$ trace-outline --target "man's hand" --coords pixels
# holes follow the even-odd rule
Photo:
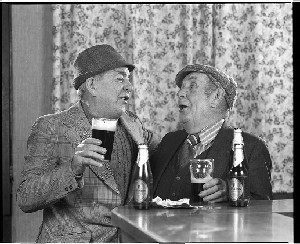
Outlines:
[[[203,187],[205,189],[199,193],[199,196],[202,197],[204,201],[215,202],[227,201],[228,197],[227,193],[228,189],[226,181],[223,180],[218,178],[214,178],[205,183]]]
[[[104,162],[108,161],[103,159],[106,152],[106,148],[100,147],[102,141],[94,138],[87,138],[87,139],[83,141],[77,146],[75,150],[75,154],[73,158],[71,167],[75,175],[79,175],[83,173],[87,165],[93,165],[98,167],[102,167]]]

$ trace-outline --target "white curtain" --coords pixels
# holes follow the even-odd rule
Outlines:
[[[59,4],[53,5],[53,43],[53,62],[54,72],[52,98],[53,111],[66,109],[78,99],[72,84],[73,75],[72,64],[77,54],[84,49],[93,45],[106,43],[112,45],[129,61],[136,65],[132,79],[134,90],[133,99],[130,107],[141,119],[147,128],[154,132],[154,139],[156,143],[168,132],[178,128],[177,88],[174,82],[177,72],[187,64],[200,63],[213,65],[233,76],[238,84],[238,100],[229,120],[229,124],[262,137],[268,146],[273,163],[272,182],[274,192],[293,192],[293,99],[292,36],[292,3],[238,4]]]

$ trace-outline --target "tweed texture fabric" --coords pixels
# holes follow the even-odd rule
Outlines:
[[[111,161],[102,167],[87,166],[82,179],[76,180],[71,168],[71,162],[77,145],[87,138],[91,137],[91,126],[87,119],[79,102],[69,109],[60,113],[43,116],[37,119],[33,126],[28,141],[28,154],[25,158],[25,163],[21,182],[17,190],[17,198],[20,208],[25,212],[32,212],[43,209],[43,220],[36,242],[118,242],[117,228],[111,224],[111,209],[126,203],[130,172],[131,168],[137,157],[137,140],[127,128],[139,128],[142,132],[142,125],[129,113],[124,113],[118,123],[116,132]],[[125,123],[134,125],[129,126]]]
[[[74,63],[74,74],[73,87],[77,90],[82,83],[87,79],[91,77],[106,71],[114,69],[120,67],[127,67],[130,72],[136,67],[133,65],[128,63],[112,46],[105,44],[101,45],[96,45],[84,50],[78,55]]]
[[[182,80],[189,74],[193,72],[197,72],[206,74],[209,78],[215,85],[224,89],[226,94],[225,93],[225,98],[228,105],[230,109],[232,109],[236,100],[237,94],[237,84],[232,77],[226,74],[222,71],[214,67],[208,65],[198,64],[194,64],[192,65],[188,65],[180,71],[177,74],[175,79],[176,85],[180,88],[182,84]]]

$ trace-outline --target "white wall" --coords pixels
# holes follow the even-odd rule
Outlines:
[[[31,4],[27,5],[12,5],[12,66],[13,88],[13,127],[12,154],[14,178],[13,187],[12,214],[12,242],[34,242],[36,238],[41,222],[42,211],[30,214],[26,214],[21,211],[17,205],[15,195],[17,187],[20,181],[20,175],[24,161],[24,155],[26,155],[26,144],[30,129],[36,118],[42,115],[50,113],[50,100],[52,76],[52,52],[51,48],[52,42],[52,17],[50,5],[44,5]]]

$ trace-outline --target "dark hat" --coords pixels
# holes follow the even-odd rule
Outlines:
[[[182,84],[182,80],[189,74],[193,72],[203,73],[206,74],[215,85],[224,89],[225,91],[225,98],[228,105],[231,110],[235,102],[237,94],[237,85],[233,78],[230,76],[221,71],[214,67],[207,65],[197,64],[193,64],[195,65],[188,65],[180,71],[177,73],[175,80],[176,84],[180,89]]]
[[[111,46],[106,44],[102,44],[104,45],[99,45],[93,46],[81,52],[77,57],[74,63],[74,76],[73,85],[76,90],[78,89],[80,85],[86,81],[86,79],[106,71],[121,67],[127,67],[131,73],[135,66],[126,62],[124,58]]]

